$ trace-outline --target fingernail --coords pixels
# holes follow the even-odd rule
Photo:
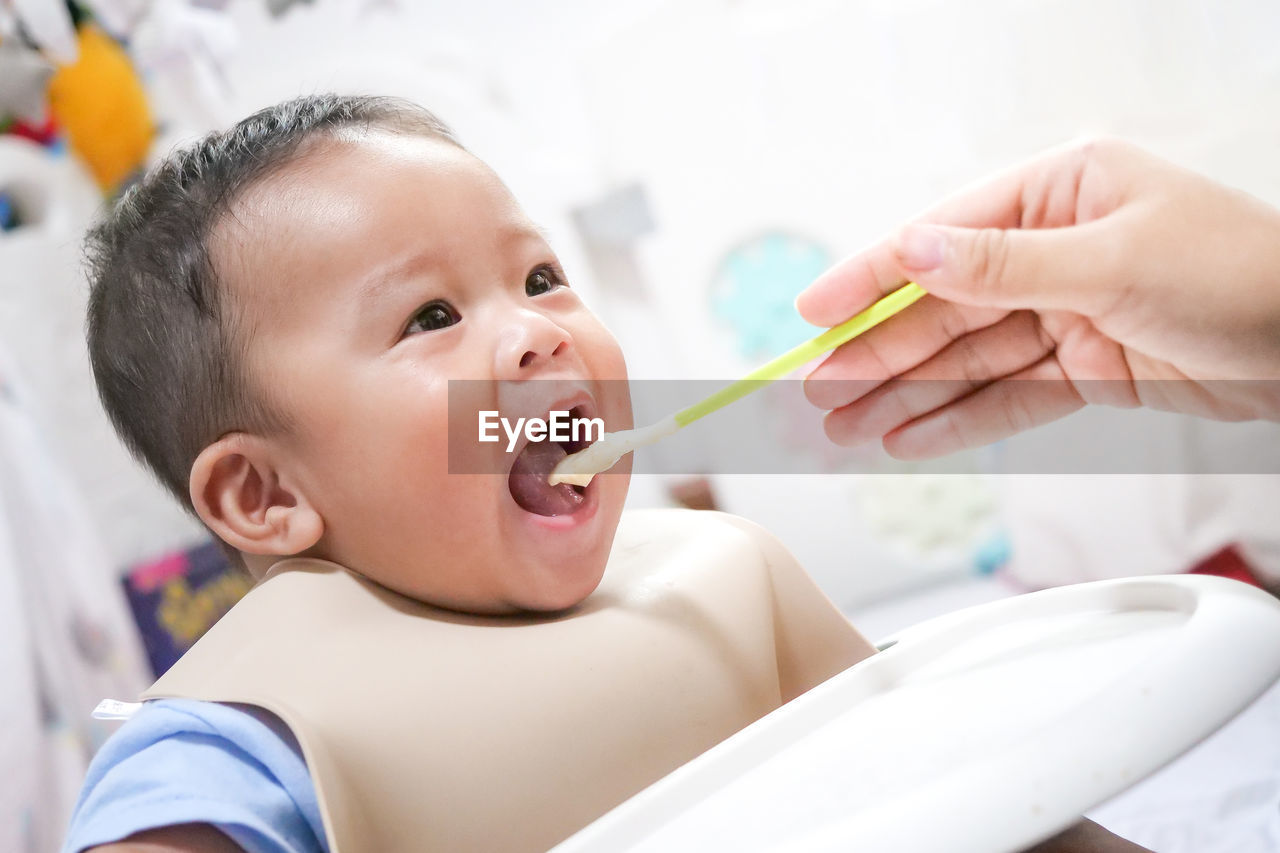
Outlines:
[[[802,307],[805,297],[808,292],[808,288],[805,290],[800,292],[793,301],[793,309],[803,317],[806,315]]]
[[[803,392],[809,403],[818,408],[828,410],[835,409],[839,402],[831,398],[830,380],[825,378],[825,371],[820,367],[809,374],[803,382]]]
[[[908,225],[901,230],[898,241],[897,254],[899,261],[905,269],[915,272],[923,272],[935,269],[942,265],[946,247],[946,234],[941,230],[934,227],[918,225]]]

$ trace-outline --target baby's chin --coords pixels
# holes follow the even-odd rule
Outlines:
[[[516,594],[509,603],[510,612],[534,615],[540,614],[553,615],[572,610],[586,600],[599,586],[603,578],[608,556],[608,547],[598,559],[585,558],[586,566],[579,563],[571,574],[559,573]]]
[[[494,617],[556,615],[570,611],[591,596],[603,579],[611,548],[615,524],[602,531],[590,548],[573,557],[560,561],[548,560],[544,557],[531,559],[529,554],[507,553],[504,557],[488,554],[488,559],[506,563],[501,569],[488,573],[487,580],[475,585],[442,583],[433,583],[425,578],[430,568],[417,564],[412,572],[391,570],[379,571],[373,567],[362,572],[368,578],[400,594],[430,606],[466,615]]]

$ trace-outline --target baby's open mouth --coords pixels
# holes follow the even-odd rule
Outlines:
[[[586,488],[563,483],[555,486],[549,485],[547,481],[552,471],[562,459],[587,447],[591,442],[585,439],[557,442],[549,440],[529,442],[515,457],[508,479],[509,489],[517,505],[527,512],[543,516],[569,515],[579,510],[586,502]],[[579,406],[570,410],[570,416],[575,419],[586,416]]]

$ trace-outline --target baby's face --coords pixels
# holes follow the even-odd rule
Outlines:
[[[453,609],[481,613],[560,609],[578,603],[596,587],[602,575],[630,477],[625,473],[599,477],[584,491],[508,475],[521,452],[506,453],[506,441],[480,445],[473,427],[471,447],[455,448],[455,466],[494,473],[449,473],[449,379],[481,380],[476,408],[500,410],[505,417],[544,417],[555,408],[602,419],[608,431],[632,426],[623,357],[615,340],[566,283],[555,256],[499,179],[479,160],[442,141],[374,132],[325,144],[247,195],[221,232],[214,259],[246,316],[249,370],[290,421],[288,432],[272,439],[282,461],[326,526],[313,554],[336,561],[413,598]],[[476,410],[452,415],[477,425]]]

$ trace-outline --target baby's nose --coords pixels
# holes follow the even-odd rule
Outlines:
[[[572,347],[571,337],[566,330],[549,318],[535,312],[521,312],[523,316],[519,317],[504,330],[497,354],[497,372],[500,378],[514,379],[527,378],[563,357]]]

